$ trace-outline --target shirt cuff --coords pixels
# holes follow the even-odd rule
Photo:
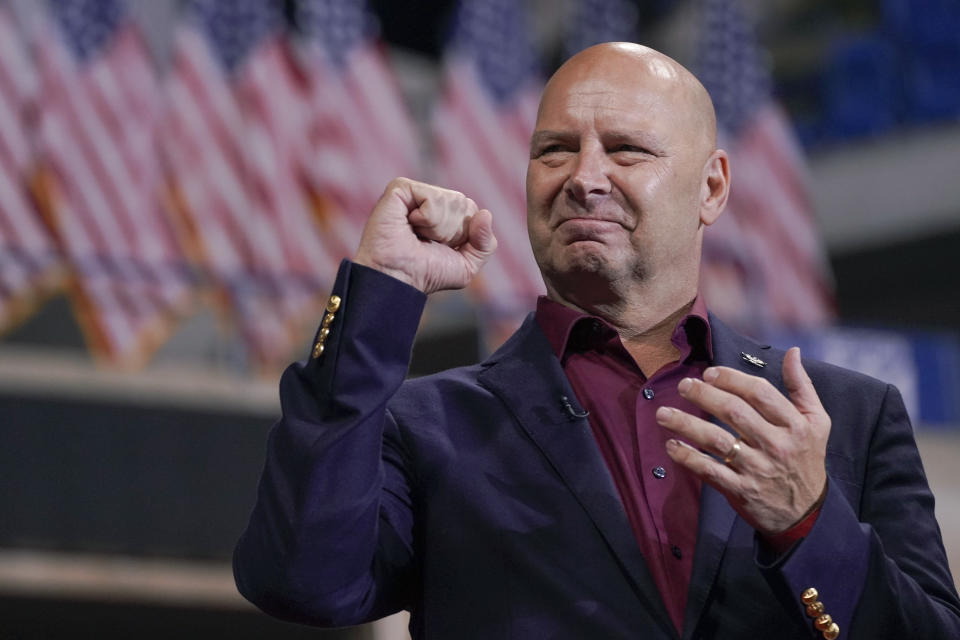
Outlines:
[[[807,536],[814,525],[822,507],[818,506],[799,522],[790,528],[778,534],[767,536],[761,536],[761,542],[767,549],[777,555],[780,555],[788,550],[797,542]]]
[[[810,511],[798,522],[786,530],[777,534],[760,536],[760,540],[766,551],[771,552],[775,555],[780,555],[786,552],[795,544],[807,536],[816,522],[827,494],[827,484],[826,482],[822,493]]]

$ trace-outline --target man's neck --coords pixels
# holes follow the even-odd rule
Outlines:
[[[673,334],[678,323],[689,311],[693,304],[693,299],[643,333],[631,334],[620,330],[621,341],[645,376],[649,378],[665,365],[678,359],[680,352],[672,341]]]
[[[671,340],[677,324],[691,310],[696,294],[696,286],[691,291],[658,300],[647,296],[618,297],[607,301],[594,301],[590,304],[579,304],[574,300],[569,300],[550,291],[550,297],[558,302],[602,318],[619,332],[621,341],[645,376],[649,377],[666,364],[676,361],[680,352]],[[679,306],[674,306],[677,300],[685,301]]]

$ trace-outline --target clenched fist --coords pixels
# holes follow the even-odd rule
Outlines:
[[[366,224],[354,262],[376,269],[411,285],[428,294],[443,289],[453,289],[465,287],[496,249],[497,241],[492,230],[492,214],[484,209],[479,209],[474,201],[458,192],[403,178],[397,178],[389,183]]]

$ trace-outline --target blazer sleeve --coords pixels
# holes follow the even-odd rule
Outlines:
[[[346,261],[342,262],[332,294],[341,298],[337,310],[331,302],[325,314],[329,335],[318,330],[316,340],[323,344],[322,354],[315,347],[307,361],[291,365],[282,376],[280,387],[282,416],[270,432],[265,463],[250,520],[235,549],[233,563],[236,584],[241,594],[272,616],[320,626],[341,626],[370,621],[406,607],[414,579],[412,489],[404,448],[386,405],[406,377],[414,337],[426,299],[422,292],[374,270]]]
[[[867,434],[869,438],[861,492],[852,491],[850,479],[831,474],[828,493],[814,527],[803,541],[769,565],[759,562],[772,586],[797,608],[797,615],[808,620],[812,638],[821,637],[801,600],[803,592],[812,587],[817,591],[816,600],[840,627],[840,638],[901,638],[924,639],[960,638],[960,606],[934,513],[934,499],[926,480],[911,425],[898,390],[888,384],[883,392],[878,418]],[[851,428],[835,422],[834,428]]]

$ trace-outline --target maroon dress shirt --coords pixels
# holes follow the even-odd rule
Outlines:
[[[589,411],[588,419],[599,448],[617,488],[634,534],[674,624],[681,631],[692,567],[698,526],[700,479],[673,462],[666,453],[665,442],[675,434],[656,424],[655,411],[664,404],[707,418],[705,413],[678,395],[677,386],[683,377],[700,377],[712,360],[712,344],[706,306],[699,295],[688,314],[679,322],[672,335],[672,343],[679,351],[678,359],[646,377],[623,346],[616,330],[599,318],[585,314],[543,297],[538,300],[536,319],[552,345],[575,392],[580,408]]]
[[[667,364],[647,378],[621,343],[618,333],[600,318],[577,311],[542,296],[538,299],[536,320],[552,346],[574,390],[581,408],[589,411],[588,420],[600,450],[616,486],[634,534],[676,628],[681,632],[693,562],[699,511],[700,481],[696,476],[673,463],[665,451],[666,440],[676,436],[656,423],[655,412],[663,404],[708,419],[707,414],[680,396],[676,387],[683,377],[700,378],[713,359],[711,332],[705,303],[698,294],[688,314],[679,321],[670,339],[679,352],[677,361]],[[819,514],[826,487],[819,501],[797,524],[778,534],[759,538],[763,547],[774,554],[784,553],[810,532]]]

